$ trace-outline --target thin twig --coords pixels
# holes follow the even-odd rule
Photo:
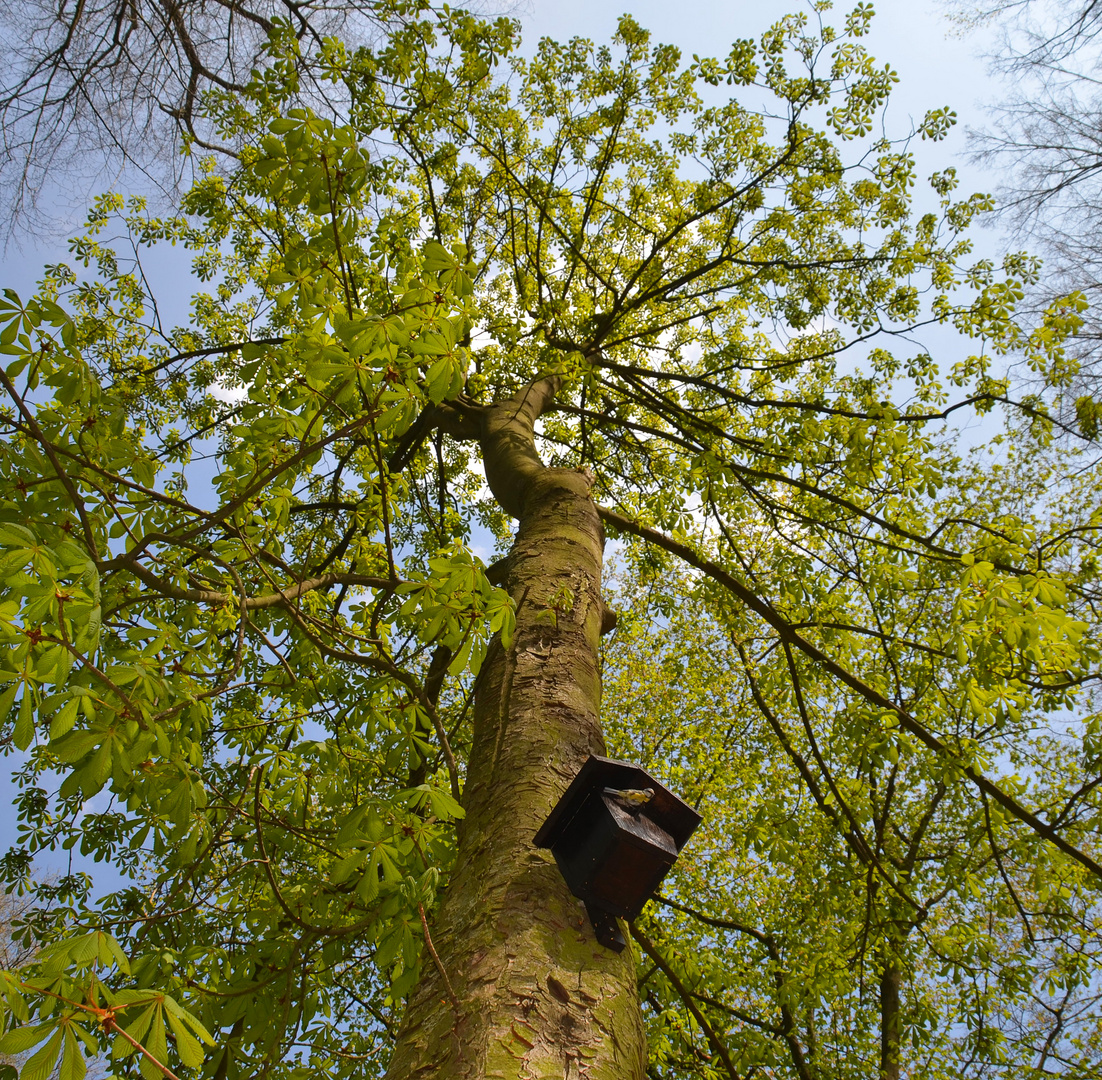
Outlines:
[[[123,1029],[117,1025],[112,1016],[106,1016],[101,1023],[105,1031],[114,1031],[130,1044],[153,1064],[169,1080],[181,1080],[178,1076],[170,1070],[168,1066],[157,1059],[146,1047],[136,1040]]]
[[[422,903],[418,901],[418,908],[423,928],[425,942],[444,983],[453,1008],[458,1016],[460,1007],[458,999],[450,982],[449,978],[432,941],[425,911]]]
[[[721,1060],[729,1076],[734,1080],[741,1079],[731,1060],[728,1050],[716,1034],[710,1023],[693,1001],[691,992],[687,989],[655,946],[634,924],[628,923],[631,936],[637,941],[660,969],[691,1013],[705,1035],[714,1052]]]

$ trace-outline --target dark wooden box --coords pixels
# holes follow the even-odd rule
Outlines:
[[[550,848],[572,893],[592,907],[629,920],[637,917],[700,822],[700,814],[638,766],[591,755],[535,837],[536,846]],[[654,797],[641,807],[629,808],[616,797],[605,793],[605,789],[653,789]]]

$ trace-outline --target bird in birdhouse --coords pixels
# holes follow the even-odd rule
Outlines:
[[[627,807],[637,809],[647,804],[653,799],[655,793],[653,788],[635,789],[620,789],[608,787],[603,787],[603,793],[616,799]]]

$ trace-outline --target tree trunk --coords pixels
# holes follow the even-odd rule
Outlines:
[[[880,1072],[881,1080],[900,1080],[901,1001],[901,991],[902,975],[899,963],[890,958],[886,963],[880,978],[881,1044],[881,1063]]]
[[[604,752],[599,716],[598,643],[605,611],[601,595],[603,531],[590,495],[591,478],[579,471],[545,468],[534,450],[533,425],[559,386],[552,378],[485,412],[480,435],[488,483],[500,504],[520,522],[507,563],[506,585],[517,604],[517,633],[509,650],[495,643],[484,665],[475,701],[473,743],[463,799],[466,814],[459,831],[458,862],[431,933],[438,959],[425,955],[421,980],[411,996],[388,1074],[392,1078],[590,1078],[594,1080],[642,1080],[645,1069],[645,1042],[631,950],[618,955],[598,945],[583,907],[569,892],[550,854],[533,847],[533,836],[589,754]]]

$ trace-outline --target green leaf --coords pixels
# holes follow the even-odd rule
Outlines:
[[[347,847],[360,838],[362,824],[369,811],[369,806],[363,803],[344,818],[337,833],[334,843],[339,848]]]
[[[167,1039],[164,1020],[164,1010],[162,1006],[157,1006],[154,1010],[152,1020],[145,1041],[145,1047],[153,1057],[162,1064],[167,1065],[168,1055]],[[145,1080],[164,1080],[164,1076],[160,1069],[145,1055],[141,1055],[139,1062],[139,1068]]]
[[[13,1028],[0,1037],[0,1054],[9,1055],[16,1055],[21,1054],[42,1042],[55,1027],[55,1022],[48,1022],[35,1025]]]
[[[123,975],[130,974],[130,966],[128,958],[114,937],[104,932],[98,932],[98,955],[100,963],[106,966],[115,965]]]
[[[35,734],[34,716],[32,696],[29,686],[24,685],[23,693],[13,734],[13,742],[18,750],[26,750],[34,740]]]
[[[362,865],[368,854],[363,850],[357,850],[342,858],[331,874],[331,880],[336,884],[343,883]]]
[[[51,720],[50,731],[50,737],[51,741],[59,738],[69,732],[76,722],[79,704],[79,699],[75,697],[69,699]]]
[[[423,257],[426,270],[433,273],[449,270],[455,268],[456,262],[451,253],[438,242],[432,241],[425,244],[423,251]]]
[[[72,763],[82,759],[106,737],[103,731],[83,730],[79,731],[71,731],[60,738],[56,745],[51,743],[51,750],[64,762]]]
[[[373,852],[369,864],[357,883],[356,893],[365,904],[372,904],[378,896],[379,890],[378,860]]]
[[[48,1080],[56,1065],[60,1053],[63,1033],[59,1026],[47,1043],[34,1054],[22,1067],[20,1071],[20,1080]]]
[[[87,1071],[87,1067],[79,1041],[71,1026],[67,1025],[65,1030],[64,1045],[58,1076],[58,1080],[84,1080]]]
[[[203,1024],[191,1013],[178,1004],[173,998],[166,996],[164,1000],[166,1010],[168,1015],[173,1016],[187,1025],[194,1034],[203,1042],[212,1047],[217,1045],[215,1039]]]
[[[425,377],[425,392],[429,399],[435,404],[442,402],[447,394],[451,385],[453,363],[450,357],[445,355],[440,357],[429,368]]]
[[[176,1042],[176,1049],[182,1063],[190,1068],[197,1068],[201,1066],[204,1060],[205,1054],[199,1042],[187,1029],[183,1022],[174,1015],[171,1010],[166,1009],[165,1015]]]
[[[0,544],[18,548],[32,548],[36,546],[38,541],[34,533],[25,527],[12,522],[0,521]]]
[[[74,644],[78,651],[86,655],[95,651],[98,646],[102,624],[102,615],[101,606],[97,603],[92,607],[85,623],[76,630]]]
[[[465,811],[459,803],[448,793],[436,788],[429,787],[428,794],[433,814],[441,818],[462,819],[465,815]]]
[[[150,1004],[124,1029],[135,1043],[142,1044],[151,1025],[155,1014],[159,1007],[155,1004]],[[126,1058],[136,1053],[137,1049],[133,1043],[119,1035],[114,1041],[112,1051],[112,1058],[116,1060]]]
[[[6,718],[13,704],[21,684],[16,681],[0,694],[0,719]]]

